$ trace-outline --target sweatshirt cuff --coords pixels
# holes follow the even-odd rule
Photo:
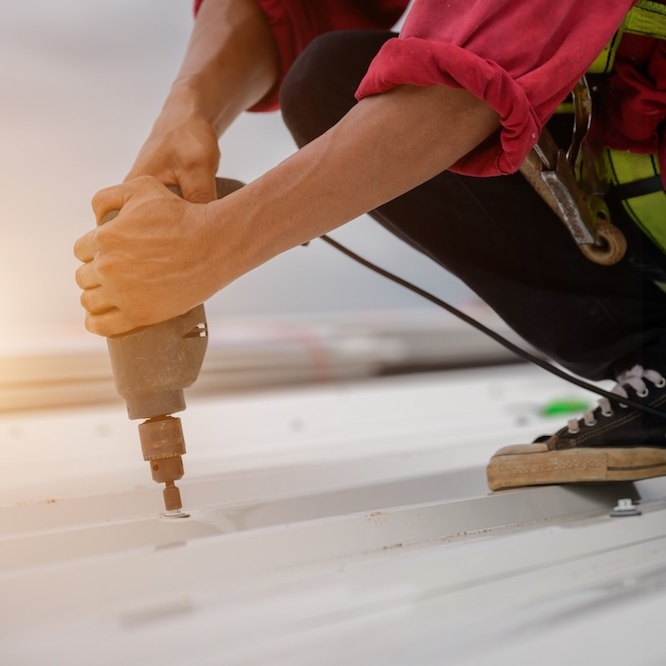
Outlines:
[[[450,170],[464,175],[479,176],[505,175],[517,171],[540,134],[542,126],[523,88],[497,63],[484,59],[456,45],[413,37],[392,39],[385,43],[371,64],[356,92],[357,99],[385,92],[400,85],[432,86],[441,85],[468,90],[478,98],[487,102],[499,115],[502,127],[497,140],[485,142],[457,162]]]

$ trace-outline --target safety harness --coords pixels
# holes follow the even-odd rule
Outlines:
[[[612,184],[614,196],[620,199],[625,210],[634,223],[666,254],[666,194],[663,188],[657,156],[610,149],[602,144],[592,125],[592,97],[587,78],[583,78],[572,91],[571,100],[563,103],[557,112],[573,113],[574,123],[571,145],[567,151],[560,149],[546,129],[519,170],[565,224],[584,255],[598,264],[611,265],[620,260],[626,251],[626,241],[622,233],[612,224],[604,198]],[[666,39],[666,5],[648,0],[639,0],[629,12],[612,39],[589,68],[588,74],[597,75],[609,74],[613,68],[616,53],[624,34],[630,33],[657,39]]]

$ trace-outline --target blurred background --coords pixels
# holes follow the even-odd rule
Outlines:
[[[74,273],[78,264],[72,253],[73,242],[95,224],[89,202],[96,190],[122,180],[149,131],[180,64],[194,19],[191,0],[118,0],[99,2],[33,0],[28,3],[4,3],[0,23],[0,71],[4,122],[0,125],[2,206],[0,256],[0,380],[21,371],[7,361],[36,353],[38,348],[55,356],[65,349],[106,351],[104,341],[85,332]],[[359,266],[320,241],[290,251],[234,283],[206,304],[213,334],[235,340],[257,337],[257,321],[263,325],[259,340],[273,339],[276,322],[326,322],[328,333],[340,325],[348,348],[349,328],[365,321],[365,330],[427,330],[431,346],[428,359],[416,359],[416,365],[438,364],[441,353],[450,360],[459,351],[440,335],[441,328],[451,326],[451,318],[431,304]],[[461,307],[481,308],[471,292],[456,280],[396,239],[365,216],[335,232],[334,237],[366,257]],[[220,175],[250,181],[289,155],[295,147],[278,114],[244,114],[223,138]],[[462,335],[468,345],[480,338],[466,329]],[[480,361],[484,362],[487,341],[482,342]],[[365,336],[363,345],[371,351],[374,343]],[[476,358],[473,348],[461,362]],[[320,336],[320,329],[300,337]],[[423,334],[415,345],[423,351]],[[408,363],[404,351],[397,354]]]

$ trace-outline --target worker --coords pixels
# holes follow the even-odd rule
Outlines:
[[[624,257],[610,266],[594,263],[579,251],[568,229],[518,170],[544,129],[564,148],[571,142],[571,117],[558,112],[574,86],[613,40],[634,2],[630,0],[500,0],[490,3],[461,0],[368,0],[197,0],[192,35],[181,66],[160,113],[124,182],[97,192],[92,203],[98,224],[110,210],[121,210],[113,222],[98,226],[77,240],[74,253],[82,263],[76,273],[88,330],[107,337],[177,316],[204,301],[242,275],[279,254],[318,237],[367,212],[382,225],[464,281],[525,340],[557,364],[585,379],[617,381],[614,392],[634,405],[601,398],[599,406],[537,443],[519,443],[493,457],[494,463],[519,460],[515,477],[494,487],[597,480],[601,478],[637,479],[666,473],[666,420],[657,413],[647,414],[639,407],[666,408],[666,261],[660,244],[666,230],[642,230],[612,186],[606,198],[612,222],[627,237]],[[666,112],[666,41],[628,34],[618,42],[612,71],[598,77],[593,90],[606,96],[593,112],[606,146],[649,156],[653,165],[664,161],[663,122]],[[216,201],[214,179],[221,159],[218,139],[241,112],[279,109],[299,148],[293,155],[235,193]],[[399,35],[390,29],[407,10]],[[179,185],[183,198],[174,195],[165,185]],[[658,179],[658,202],[665,195]],[[600,454],[592,468],[586,459]]]

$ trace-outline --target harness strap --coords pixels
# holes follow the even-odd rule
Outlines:
[[[629,33],[642,35],[655,38],[662,39],[666,36],[666,5],[650,0],[639,0],[626,16],[624,30]]]
[[[603,152],[607,174],[613,186],[613,194],[620,199],[626,212],[631,218],[654,243],[666,253],[666,199],[661,178],[659,165],[656,155],[648,155],[608,149]],[[639,0],[626,16],[624,21],[609,44],[594,62],[590,70],[594,73],[608,73],[612,68],[616,52],[624,33],[635,34],[651,38],[666,40],[666,5],[650,0]]]
[[[623,22],[609,43],[600,53],[587,71],[594,74],[605,74],[611,71],[614,63],[615,55],[624,33],[635,34],[658,39],[666,39],[666,5],[650,0],[640,0],[630,9]]]
[[[598,147],[591,155],[593,172],[603,173],[602,181],[612,186],[613,196],[620,200],[626,212],[636,225],[666,254],[666,199],[656,155],[646,155]],[[625,33],[643,36],[648,38],[666,40],[666,5],[652,0],[638,0],[628,13],[611,40],[588,69],[588,74],[609,74],[613,69],[616,53]],[[551,192],[544,192],[544,185],[538,181],[556,177],[553,167],[544,162],[539,166],[537,161],[538,151],[533,150],[521,170],[535,188],[567,225],[580,248],[585,254],[587,242],[579,232],[580,223],[572,225],[572,214],[563,215],[561,194],[550,187]],[[592,208],[597,222],[601,219],[604,225],[610,224],[605,205],[596,210],[605,189],[584,181],[585,166],[574,156],[567,155],[576,172],[578,183],[567,182],[568,199],[579,202],[581,193],[588,207]],[[555,112],[572,114],[577,122],[583,119],[586,133],[589,126],[589,118],[581,118],[581,109],[576,106],[576,94],[573,99],[565,100]],[[580,220],[596,237],[599,233],[599,224],[590,223],[587,210],[581,210]]]
[[[634,222],[662,251],[666,253],[666,194],[663,189],[658,161],[655,156],[608,149],[604,152],[608,175],[613,186],[613,193],[621,199],[624,209]]]

